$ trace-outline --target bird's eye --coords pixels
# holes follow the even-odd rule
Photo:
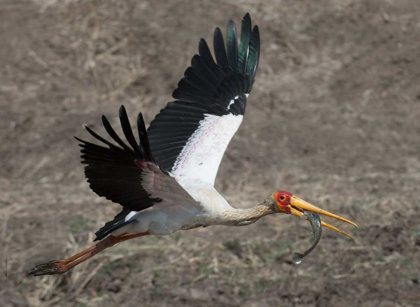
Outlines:
[[[281,195],[280,198],[281,201],[283,201],[287,198],[283,195]]]

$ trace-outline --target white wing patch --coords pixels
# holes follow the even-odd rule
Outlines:
[[[173,167],[172,172],[177,180],[187,179],[193,181],[198,180],[213,186],[221,160],[230,141],[242,122],[243,116],[230,114],[220,116],[205,114],[205,118],[200,121],[198,129],[193,133],[182,150]]]
[[[131,211],[125,218],[125,222],[129,221],[129,220],[135,216],[138,212],[136,211]]]
[[[232,101],[231,99],[227,108],[227,110],[230,110],[231,105],[234,104],[235,100],[233,98]]]
[[[239,96],[235,96],[234,99],[230,100],[229,104],[227,108],[227,110],[230,110],[231,105],[235,103],[235,100],[239,98]]]

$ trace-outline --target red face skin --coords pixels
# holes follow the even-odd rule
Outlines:
[[[291,199],[293,195],[291,193],[284,191],[277,191],[275,194],[275,198],[276,198],[278,205],[280,211],[281,209],[284,213],[289,214],[291,213],[290,207]]]

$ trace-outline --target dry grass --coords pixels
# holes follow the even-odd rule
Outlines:
[[[0,298],[1,306],[236,306],[416,306],[419,301],[420,218],[419,209],[420,165],[419,43],[418,39],[420,7],[416,0],[393,1],[249,1],[165,1],[34,0],[0,2],[0,68],[0,157],[2,162],[0,176]],[[216,227],[180,232],[168,237],[147,237],[118,245],[62,276],[27,278],[22,273],[34,264],[68,256],[92,243],[92,234],[118,210],[118,206],[99,198],[90,191],[84,179],[74,135],[86,137],[81,125],[88,124],[100,131],[100,114],[105,113],[116,122],[117,109],[123,103],[132,114],[142,111],[148,122],[171,99],[170,95],[197,48],[198,39],[204,36],[210,43],[213,27],[224,26],[230,17],[238,21],[247,10],[259,25],[262,35],[262,56],[259,71],[243,125],[229,147],[219,172],[217,187],[233,206],[248,208],[276,189],[288,190],[316,204],[358,222],[360,230],[341,226],[355,235],[354,243],[325,230],[320,246],[298,267],[290,261],[293,250],[302,251],[307,247],[310,230],[307,224],[289,217],[267,217],[250,226],[235,229]]]

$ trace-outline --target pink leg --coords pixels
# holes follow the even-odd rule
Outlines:
[[[66,259],[60,260],[55,260],[47,263],[41,264],[36,266],[28,272],[28,275],[38,276],[45,275],[61,274],[66,272],[75,266],[81,263],[94,256],[105,249],[113,246],[118,243],[138,237],[149,235],[147,231],[146,233],[128,234],[123,234],[119,236],[114,236],[110,235],[106,238],[95,245],[84,250]]]

